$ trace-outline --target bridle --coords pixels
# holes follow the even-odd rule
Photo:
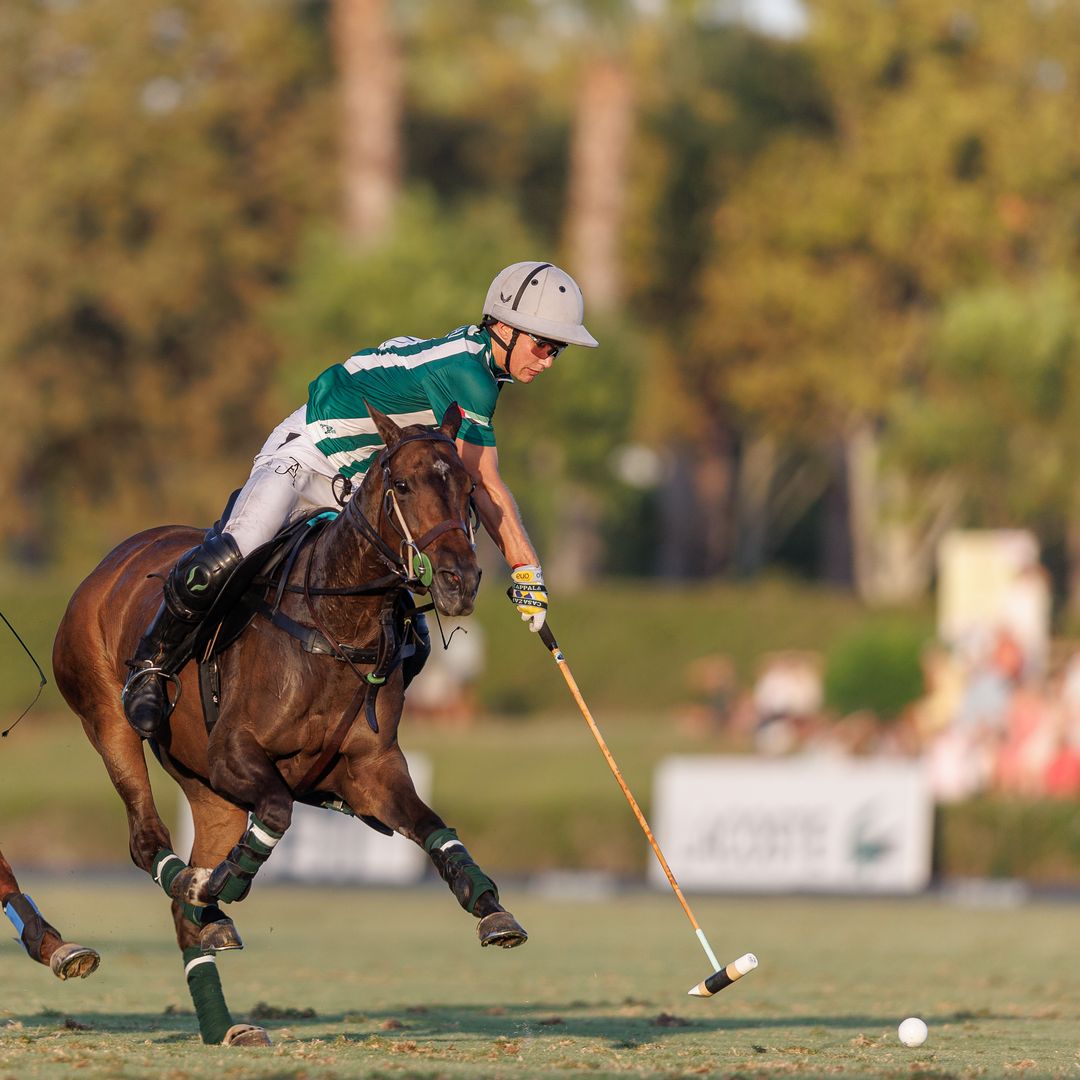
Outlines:
[[[418,539],[414,539],[399,503],[390,471],[390,460],[407,443],[425,442],[446,443],[455,447],[454,439],[437,431],[419,431],[401,437],[399,441],[381,451],[375,463],[382,471],[382,497],[380,505],[380,518],[386,518],[401,538],[395,561],[405,575],[405,582],[411,586],[418,585],[427,590],[435,573],[426,551],[445,532],[463,531],[474,549],[476,545],[476,531],[472,523],[476,510],[470,493],[468,518],[449,518],[433,526]],[[379,535],[378,553],[385,555],[392,549]],[[367,520],[357,507],[357,516],[367,525]]]

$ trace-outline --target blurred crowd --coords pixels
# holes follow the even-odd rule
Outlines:
[[[1053,665],[1033,666],[1017,638],[1007,630],[999,629],[973,650],[960,650],[934,646],[924,658],[926,693],[911,707],[909,719],[921,750],[925,754],[935,795],[939,801],[957,801],[985,791],[1037,797],[1073,797],[1080,794],[1080,651],[1074,651]]]
[[[696,660],[687,673],[694,702],[680,713],[684,729],[719,735],[733,749],[750,750],[764,755],[813,754],[921,757],[925,762],[935,798],[940,802],[960,801],[980,793],[1059,798],[1080,796],[1080,648],[1063,644],[1051,651],[1040,609],[1040,583],[1015,605],[1011,615],[996,622],[973,626],[949,643],[935,641],[922,654],[923,693],[895,718],[886,720],[867,710],[840,717],[830,713],[824,702],[824,658],[816,652],[784,651],[764,656],[751,689],[739,691],[731,659],[719,654]]]

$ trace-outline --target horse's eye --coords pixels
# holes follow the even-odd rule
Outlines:
[[[398,479],[394,481],[394,487],[396,492],[403,495],[409,493],[409,486],[405,480]]]

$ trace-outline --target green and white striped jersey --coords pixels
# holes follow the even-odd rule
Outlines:
[[[359,351],[345,362],[329,367],[310,384],[306,415],[306,432],[337,472],[349,477],[365,472],[373,456],[383,445],[364,404],[365,400],[402,426],[411,424],[438,425],[448,405],[456,401],[463,418],[458,438],[482,446],[496,445],[492,420],[501,386],[510,377],[496,369],[488,330],[475,325],[461,327],[443,337],[424,340],[411,337],[395,337],[374,348]]]

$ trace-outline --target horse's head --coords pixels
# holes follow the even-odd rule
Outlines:
[[[369,497],[381,500],[381,506],[370,515],[387,545],[399,553],[415,579],[428,586],[438,611],[449,616],[472,613],[480,576],[472,537],[470,495],[474,484],[458,453],[455,442],[462,416],[456,404],[449,405],[436,431],[416,424],[403,428],[369,405],[368,412],[386,446],[371,465],[365,489],[373,485]]]

